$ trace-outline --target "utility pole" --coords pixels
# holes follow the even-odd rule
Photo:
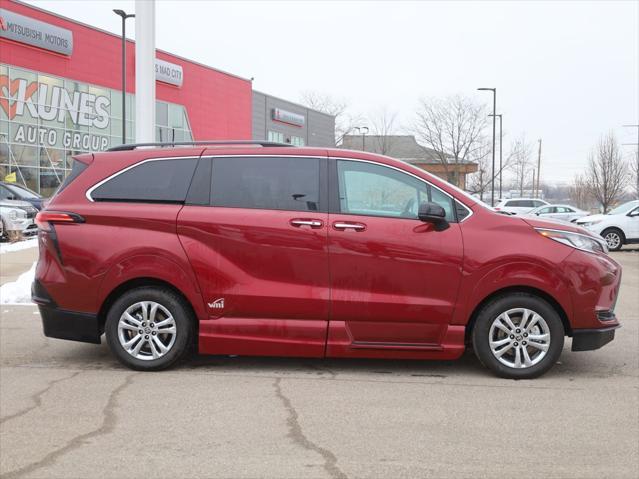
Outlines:
[[[538,155],[537,176],[537,192],[541,191],[540,190],[540,175],[541,155],[542,139],[538,139],[539,144]]]
[[[532,175],[533,173],[532,187],[533,191],[531,196],[534,198],[536,198],[535,187],[535,173],[536,173],[534,169],[533,168]]]

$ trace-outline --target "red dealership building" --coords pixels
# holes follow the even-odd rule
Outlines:
[[[0,0],[0,180],[15,172],[17,181],[46,196],[52,192],[71,167],[71,156],[80,152],[102,150],[122,143],[122,46],[121,37],[17,1]],[[196,139],[255,139],[253,92],[250,80],[162,51],[156,51],[156,136],[158,141],[176,141]],[[330,138],[311,131],[315,126],[305,119],[303,107],[285,101],[296,110],[288,115],[274,103],[269,119],[282,125],[284,141],[312,144],[313,138]],[[135,43],[127,40],[127,69],[126,128],[127,142],[133,142],[135,114]],[[326,116],[318,127],[327,128],[334,124],[334,118]],[[288,127],[303,131],[303,135],[285,136]],[[296,122],[278,120],[293,117]],[[274,132],[265,130],[264,135],[273,136]]]

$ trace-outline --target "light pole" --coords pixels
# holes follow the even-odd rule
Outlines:
[[[502,170],[503,172],[502,155],[503,133],[502,114],[495,115],[499,118],[500,131],[499,148],[499,197],[500,201],[503,197],[502,188]],[[488,116],[493,116],[492,114]]]
[[[365,145],[365,137],[368,132],[369,132],[369,128],[365,126],[361,127],[361,129],[363,131],[362,138],[363,147],[362,151],[366,152]]]
[[[493,120],[492,143],[492,164],[491,187],[491,206],[495,207],[494,206],[494,202],[495,190],[494,186],[495,174],[495,155],[496,123],[496,88],[478,88],[479,91],[492,91],[493,95],[493,112],[492,116]]]
[[[119,9],[115,9],[112,11],[122,18],[122,143],[126,144],[126,20],[136,16],[133,14],[128,14]]]

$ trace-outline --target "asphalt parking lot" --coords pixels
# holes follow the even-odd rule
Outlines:
[[[510,381],[495,378],[468,353],[458,362],[437,362],[194,357],[171,370],[159,373],[138,373],[123,368],[112,358],[105,343],[100,346],[47,339],[42,334],[39,316],[34,306],[0,306],[0,475],[4,478],[177,478],[327,478],[508,477],[639,478],[639,250],[612,254],[624,267],[623,286],[616,312],[624,323],[614,342],[595,352],[572,353],[569,339],[559,363],[544,377],[531,381]],[[21,252],[26,271],[37,253],[32,250],[33,258]],[[3,264],[16,266],[7,253],[0,258]]]

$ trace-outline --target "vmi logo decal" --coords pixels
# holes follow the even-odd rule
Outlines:
[[[208,303],[209,308],[214,309],[223,309],[224,307],[224,298],[219,298],[210,303]]]

